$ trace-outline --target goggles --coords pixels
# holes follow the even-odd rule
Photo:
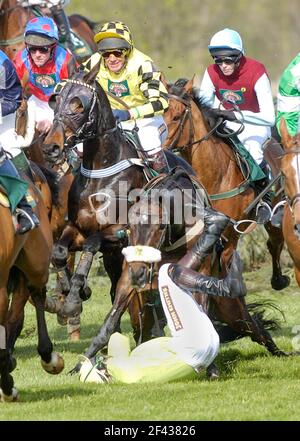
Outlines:
[[[111,54],[115,56],[113,57],[120,58],[126,54],[127,50],[108,50],[104,52],[101,52],[101,54],[104,59],[108,59],[109,58]]]
[[[35,54],[33,53],[39,52],[43,54],[45,54],[49,52],[54,46],[55,45],[50,45],[52,46],[40,46],[42,47],[36,46],[27,46],[27,50],[28,50],[30,54]]]
[[[218,65],[222,65],[223,63],[228,64],[234,64],[238,62],[240,58],[239,56],[227,56],[225,57],[214,57],[214,62]]]

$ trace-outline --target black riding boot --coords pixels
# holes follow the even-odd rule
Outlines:
[[[272,192],[269,190],[262,198],[260,202],[256,205],[256,222],[259,224],[264,224],[270,221],[271,217],[272,207]],[[260,180],[255,182],[256,188],[259,195],[263,191],[270,182],[269,175],[269,169],[267,163],[264,161],[259,165],[266,176],[266,178]]]
[[[24,196],[20,201],[17,206],[17,217],[18,223],[16,231],[17,234],[24,234],[30,230],[34,229],[35,228],[39,225],[39,220],[33,211],[31,206],[27,201],[26,196]]]
[[[74,52],[75,47],[74,47],[69,20],[64,10],[61,6],[54,6],[50,8],[54,19],[57,25],[59,33],[59,41],[64,45],[72,52]]]
[[[226,278],[220,279],[210,276],[203,275],[195,271],[177,264],[171,264],[169,268],[169,276],[176,285],[183,289],[190,291],[199,291],[208,295],[224,297],[234,298],[246,295],[246,287],[243,281],[242,274],[242,263],[238,253],[234,251],[231,266]]]
[[[230,220],[227,216],[211,208],[204,208],[204,230],[195,245],[187,253],[184,257],[179,260],[178,264],[183,266],[194,270],[198,270],[201,264],[207,256],[211,254],[214,246],[220,238],[222,233],[229,224]]]
[[[170,169],[163,149],[160,150],[160,151],[152,155],[147,155],[147,158],[150,164],[151,168],[159,174],[166,173],[167,175],[170,171]]]

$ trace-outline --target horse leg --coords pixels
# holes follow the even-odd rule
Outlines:
[[[272,258],[272,267],[273,273],[272,271],[271,285],[273,289],[277,290],[281,290],[289,286],[290,282],[290,278],[287,276],[282,274],[280,263],[280,257],[284,244],[284,240],[282,230],[276,227],[272,226],[270,222],[265,225],[265,228],[269,236],[267,243],[268,248]]]
[[[41,362],[43,369],[47,372],[51,374],[59,374],[63,370],[64,366],[64,361],[60,354],[53,352],[53,346],[48,333],[45,317],[45,312],[44,308],[46,297],[46,288],[39,288],[31,286],[29,289],[32,300],[36,309],[36,315],[38,331],[38,345],[37,349],[39,354],[41,358]]]
[[[123,255],[121,254],[120,250],[116,251],[112,253],[103,252],[103,261],[104,267],[110,279],[111,283],[110,295],[111,299],[111,303],[113,304],[115,297],[118,282],[121,276],[122,272]],[[116,325],[115,332],[121,332],[120,322]]]
[[[123,274],[120,279],[117,286],[115,299],[111,309],[105,318],[103,323],[100,328],[97,335],[93,338],[91,343],[89,347],[84,354],[89,359],[93,358],[97,353],[107,345],[111,336],[115,331],[120,322],[122,316],[128,306],[134,291],[131,286],[127,272],[123,272]],[[70,372],[71,374],[78,373],[82,364],[79,362]]]
[[[102,238],[101,234],[98,231],[87,238],[82,247],[82,252],[75,272],[71,280],[71,288],[63,306],[63,313],[69,317],[71,317],[80,314],[82,309],[82,300],[86,300],[90,297],[91,293],[90,289],[87,286],[87,279],[93,260],[95,254],[100,250]]]
[[[18,393],[14,386],[14,381],[12,376],[10,373],[12,367],[11,358],[10,352],[7,343],[7,331],[5,326],[6,322],[7,315],[9,302],[8,301],[8,296],[6,286],[2,286],[0,289],[0,401],[10,402],[18,400]]]
[[[288,355],[281,351],[277,346],[269,333],[265,328],[265,322],[261,314],[254,314],[252,317],[250,314],[244,298],[229,299],[218,297],[211,299],[213,305],[214,313],[216,313],[218,320],[227,323],[234,332],[236,339],[237,335],[248,336],[254,341],[265,347],[272,355],[281,356]],[[259,306],[259,302],[255,305]]]
[[[24,276],[20,274],[18,280],[17,286],[13,290],[13,294],[8,313],[7,326],[7,345],[11,354],[13,354],[15,343],[22,330],[24,321],[24,309],[27,302],[29,298],[29,294]],[[12,359],[14,363],[13,370],[16,366],[15,359]]]

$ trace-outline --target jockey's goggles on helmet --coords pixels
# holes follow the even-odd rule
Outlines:
[[[213,57],[215,64],[220,65],[224,64],[222,63],[229,64],[234,64],[238,62],[240,58],[240,56],[227,56],[225,57]]]
[[[51,45],[49,46],[27,46],[27,50],[31,53],[30,54],[36,53],[37,51],[43,54],[45,54],[49,52],[55,45]]]
[[[102,57],[106,59],[108,59],[112,53],[113,56],[117,58],[122,58],[120,57],[125,56],[128,51],[127,49],[119,50],[120,49],[117,49],[113,50],[109,50],[101,52]]]

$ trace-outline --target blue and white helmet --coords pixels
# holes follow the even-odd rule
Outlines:
[[[52,18],[48,17],[35,17],[28,22],[25,28],[24,37],[25,43],[29,45],[40,46],[44,46],[51,45],[58,42],[58,30],[57,26]]]
[[[219,55],[223,54],[228,56],[233,55],[240,55],[244,54],[243,43],[241,37],[237,31],[227,28],[226,28],[213,35],[209,44],[208,49],[212,56]]]

